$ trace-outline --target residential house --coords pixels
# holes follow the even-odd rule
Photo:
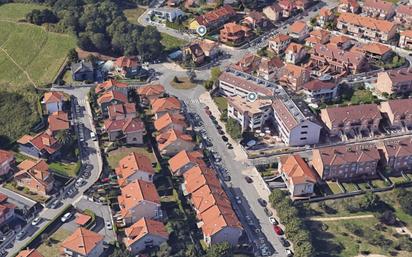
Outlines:
[[[380,43],[372,42],[371,43],[361,44],[360,46],[356,46],[356,45],[352,47],[351,51],[358,51],[365,54],[368,59],[372,61],[377,61],[375,60],[382,61],[386,61],[390,60],[393,55],[393,51],[390,47]]]
[[[26,159],[17,166],[19,170],[14,176],[14,181],[16,181],[19,186],[27,188],[32,192],[45,196],[51,193],[54,185],[54,179],[52,175],[49,170],[47,163],[43,160],[34,161]]]
[[[219,45],[218,43],[208,39],[201,39],[203,40],[199,40],[198,43],[200,47],[204,53],[206,57],[213,59],[215,59],[217,56],[219,52]]]
[[[236,63],[230,66],[237,70],[250,74],[253,74],[258,68],[261,61],[262,57],[252,53],[248,53],[244,55],[243,58]]]
[[[188,46],[183,47],[183,52],[184,58],[182,59],[186,60],[190,58],[190,60],[192,60],[194,64],[199,66],[205,62],[205,55],[202,49],[198,43],[196,42],[192,42],[187,45]]]
[[[110,79],[106,81],[97,85],[95,89],[95,93],[98,94],[106,92],[111,90],[119,92],[125,94],[123,95],[127,95],[128,93],[128,84],[126,83],[120,82],[113,79]]]
[[[273,4],[266,7],[262,9],[263,14],[270,20],[274,22],[279,21],[282,17],[283,10],[279,5],[278,3],[273,3]]]
[[[240,25],[233,22],[229,23],[226,23],[222,29],[221,28],[220,33],[219,40],[224,43],[228,43],[232,44],[236,46],[242,44],[244,41],[253,36],[253,33],[252,33],[250,28],[246,26]]]
[[[384,71],[379,73],[377,79],[375,87],[376,90],[381,93],[385,93],[389,95],[394,94],[401,94],[408,93],[412,91],[412,68],[400,68],[402,69]]]
[[[98,257],[103,255],[104,249],[104,236],[83,227],[79,227],[68,237],[60,244],[60,248],[61,256],[68,257]]]
[[[133,255],[137,255],[148,248],[158,247],[162,244],[168,241],[169,236],[163,223],[162,222],[149,219],[145,218],[142,218],[131,226],[125,229],[125,234],[124,243],[128,251]]]
[[[268,49],[276,53],[277,54],[281,54],[285,51],[287,47],[290,43],[291,42],[291,38],[287,35],[283,34],[277,34],[268,40]]]
[[[288,18],[292,16],[296,11],[296,6],[294,1],[292,0],[280,0],[277,2],[280,7],[282,10],[282,17],[284,18]]]
[[[380,122],[382,118],[381,114],[376,104],[364,104],[362,105],[354,105],[343,107],[329,107],[321,110],[320,115],[321,119],[328,129],[331,136],[340,136],[343,134],[349,134],[356,135],[362,132],[366,132],[371,133],[378,131]]]
[[[129,226],[136,222],[142,218],[146,218],[153,219],[157,218],[161,215],[160,204],[160,198],[155,187],[153,183],[142,180],[136,180],[119,189],[121,190],[121,194],[118,199],[120,210],[117,220],[124,226]]]
[[[183,132],[188,126],[185,121],[185,117],[183,115],[179,114],[174,114],[166,113],[166,114],[161,116],[161,117],[154,121],[154,126],[157,131],[161,133],[163,133],[171,129],[174,129]]]
[[[337,20],[337,29],[344,33],[351,34],[358,37],[362,37],[370,40],[379,42],[388,43],[396,34],[397,30],[397,26],[395,23],[385,20],[380,20],[369,17],[362,16],[351,13],[342,13]]]
[[[153,182],[153,177],[155,173],[151,160],[146,155],[135,152],[132,152],[120,160],[118,166],[114,169],[118,179],[118,184],[122,187],[136,180],[136,179],[141,180],[148,182]]]
[[[396,10],[396,16],[394,17],[394,21],[402,26],[410,28],[412,24],[412,6],[410,5],[404,5],[400,4]]]
[[[125,104],[116,104],[108,106],[108,118],[111,120],[121,120],[135,118],[139,115],[138,114],[136,108],[135,103],[127,103]]]
[[[297,10],[302,10],[302,11],[307,9],[311,4],[312,1],[308,0],[295,0],[294,3],[295,5]]]
[[[289,32],[289,36],[294,39],[300,42],[302,42],[305,38],[309,36],[310,29],[308,25],[304,21],[298,20],[299,21],[295,21],[291,26],[290,25],[288,30]]]
[[[230,209],[232,208],[231,204],[226,194],[218,182],[216,186],[213,186],[206,181],[205,184],[198,189],[191,193],[190,198],[192,205],[198,217],[200,215],[209,209],[215,206],[219,206]],[[219,181],[214,174],[215,181]]]
[[[26,249],[28,250],[24,250],[20,251],[16,257],[44,257],[43,255],[39,253],[36,249]]]
[[[395,14],[395,6],[392,2],[381,0],[365,0],[363,1],[362,12],[363,14],[370,17],[386,20],[388,20],[394,16]]]
[[[322,7],[319,11],[319,15],[317,18],[317,24],[321,27],[325,27],[329,24],[334,21],[335,16],[332,10],[327,7]]]
[[[330,81],[313,80],[309,82],[308,82],[303,85],[303,91],[306,96],[308,101],[314,103],[316,103],[329,102],[334,100],[337,99],[338,93],[338,84],[334,82]]]
[[[242,23],[243,24],[254,30],[260,28],[264,28],[268,26],[269,24],[268,20],[263,13],[256,11],[252,11],[247,14],[246,15],[243,20]]]
[[[339,3],[338,8],[338,12],[341,13],[359,13],[360,9],[360,6],[357,0],[340,0]]]
[[[51,91],[45,93],[41,103],[44,109],[46,110],[47,114],[50,114],[54,112],[61,111],[62,111],[64,102],[65,101],[65,97],[63,93],[56,91]]]
[[[329,42],[330,38],[330,32],[326,30],[320,29],[316,30],[314,30],[310,32],[310,37],[305,39],[305,45],[310,47],[314,47],[317,43],[318,44],[324,45]]]
[[[126,144],[136,144],[140,145],[143,144],[143,137],[146,132],[144,124],[140,118],[125,118],[120,120],[116,120],[106,119],[104,122],[103,129],[108,133],[109,141],[114,141],[118,139],[122,139],[125,140]]]
[[[75,81],[88,81],[90,82],[94,81],[94,70],[93,63],[89,61],[81,60],[80,62],[74,63],[71,64],[72,79]]]
[[[299,63],[306,57],[307,53],[305,48],[303,45],[291,42],[286,49],[285,54],[285,62],[295,64]]]
[[[191,136],[180,131],[175,129],[171,129],[167,131],[162,133],[155,137],[158,144],[159,151],[160,151],[162,155],[171,156],[175,155],[176,154],[180,151],[182,150],[191,151],[195,148],[196,144],[192,141],[192,136]]]
[[[163,115],[167,113],[174,114],[179,114],[181,111],[181,102],[175,97],[168,97],[164,98],[154,99],[151,103],[151,107],[152,113],[156,114],[155,115],[155,118],[158,119]]]
[[[230,245],[235,246],[238,244],[240,238],[243,233],[243,228],[232,208],[227,207],[219,205],[215,205],[200,214],[201,224],[201,229],[203,233],[205,243],[209,245],[224,242],[228,242]]]
[[[170,169],[173,175],[178,176],[182,176],[186,172],[192,168],[196,166],[206,166],[205,162],[203,160],[203,156],[202,152],[198,151],[190,151],[182,150],[171,158],[168,161]]]
[[[114,61],[114,74],[123,78],[140,78],[147,77],[148,73],[146,70],[142,69],[140,62],[137,57],[131,57],[121,56]]]
[[[166,7],[159,7],[161,8],[156,8],[152,10],[149,14],[163,20],[170,22],[176,22],[182,19],[185,15],[185,14],[182,10],[178,8]]]
[[[352,38],[349,37],[344,35],[334,35],[336,36],[332,36],[329,41],[329,45],[333,45],[343,50],[347,50],[351,48],[353,44],[353,42]]]
[[[312,165],[319,175],[322,180],[343,181],[349,181],[354,179],[375,177],[377,173],[377,165],[380,158],[378,150],[374,144],[366,144],[337,146],[314,149],[312,152]]]
[[[408,138],[394,139],[389,139],[378,143],[378,149],[382,152],[383,160],[383,165],[390,170],[391,173],[398,173],[408,171],[410,171],[412,167],[412,137],[406,137]]]
[[[399,47],[404,48],[410,50],[412,49],[412,30],[405,30],[400,32]]]
[[[269,99],[258,99],[252,102],[246,99],[239,96],[233,96],[228,98],[228,109],[227,113],[228,117],[235,119],[241,126],[242,132],[247,131],[254,131],[263,127],[266,122],[272,117],[272,109],[271,105],[272,101]]]
[[[233,96],[238,95],[244,98],[250,93],[255,93],[260,96],[273,96],[273,89],[268,88],[258,84],[258,83],[253,81],[229,72],[223,72],[219,77],[219,88],[221,93],[226,96]]]
[[[11,170],[12,172],[12,165],[14,164],[15,160],[14,154],[12,152],[0,149],[0,176],[2,176],[7,175]]]
[[[333,45],[328,45],[326,46],[318,44],[312,48],[310,59],[310,65],[321,75],[328,73],[333,73],[338,75],[336,76],[341,76],[345,74],[355,74],[365,70],[368,66],[368,63],[364,54],[359,52],[351,51],[344,51]]]
[[[224,6],[217,9],[215,9],[204,14],[196,17],[189,25],[189,29],[190,29],[194,31],[200,26],[205,26],[209,32],[210,31],[215,30],[219,28],[224,24],[235,16],[236,16],[236,11],[229,5],[224,5]]]
[[[279,73],[284,64],[283,62],[279,57],[275,56],[271,58],[263,57],[262,57],[259,65],[257,70],[256,71],[256,75],[265,79],[266,80],[271,80],[278,76]]]
[[[57,132],[62,131],[69,130],[70,128],[70,123],[67,112],[59,111],[57,112],[51,113],[48,117],[48,127],[47,132],[52,135],[56,135]]]
[[[51,135],[45,131],[33,136],[29,135],[25,135],[20,138],[17,142],[19,145],[19,151],[27,155],[37,158],[42,158],[50,160],[57,158],[60,154],[60,150],[62,145]]]
[[[0,225],[3,226],[4,226],[11,220],[15,217],[15,212],[16,206],[13,204],[8,202],[8,196],[4,195],[5,194],[0,193]]]
[[[394,100],[390,100],[380,103],[380,110],[388,119],[392,128],[395,129],[412,128],[412,99],[396,99]]]
[[[163,85],[159,84],[150,84],[143,86],[136,89],[136,91],[139,97],[140,101],[140,103],[144,105],[148,105],[149,103],[155,99],[163,97],[165,93],[165,89]]]
[[[317,182],[317,177],[315,174],[301,156],[297,155],[288,155],[280,158],[280,162],[279,169],[281,175],[292,197],[311,196],[314,192],[314,187]]]
[[[283,101],[279,99],[275,99],[272,105],[274,113],[274,118],[277,129],[279,136],[284,143],[290,146],[300,146],[314,144],[318,143],[320,134],[321,126],[315,123],[313,120],[312,114],[307,110],[301,110],[294,101],[290,99],[286,101]]]
[[[198,215],[206,209],[200,208],[199,209],[201,202],[198,200],[202,198],[201,194],[196,193],[203,188],[210,190],[211,188],[216,189],[220,192],[222,192],[221,185],[219,179],[216,175],[216,173],[212,168],[208,168],[204,165],[199,164],[192,167],[186,171],[183,175],[184,179],[184,183],[183,187],[184,195],[190,195],[192,203],[196,209],[195,209]],[[193,197],[195,193],[197,196]]]
[[[293,64],[285,64],[279,73],[279,82],[282,84],[286,85],[292,89],[292,90],[297,91],[301,89],[303,85],[309,81],[310,79],[310,71],[304,67],[295,65]]]
[[[97,103],[98,103],[103,114],[106,115],[108,114],[108,107],[111,105],[122,104],[126,104],[128,101],[128,96],[118,91],[112,90],[110,90],[105,92],[97,99]]]

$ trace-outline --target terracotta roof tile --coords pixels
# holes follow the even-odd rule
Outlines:
[[[48,118],[48,122],[49,124],[48,129],[53,132],[56,131],[62,130],[66,130],[70,128],[70,124],[69,122],[68,115],[66,112],[58,111],[60,112],[55,112],[49,115]]]
[[[330,121],[334,127],[340,124],[349,123],[357,123],[366,122],[367,120],[380,119],[382,118],[381,114],[376,104],[364,104],[360,105],[353,105],[345,107],[331,107],[321,110],[321,114],[325,114],[322,118],[324,117]]]
[[[115,80],[113,79],[111,79],[97,85],[95,89],[95,92],[98,93],[110,90],[114,89],[113,88],[113,87],[122,88],[127,88],[128,86],[128,84],[127,83],[123,83]]]
[[[137,205],[142,201],[146,201],[158,204],[160,204],[160,198],[157,191],[155,186],[153,183],[140,180],[135,180],[121,188],[121,195],[117,197],[120,205],[120,208],[124,210],[123,213],[128,213],[130,209],[134,208]]]
[[[203,159],[203,155],[201,152],[197,151],[192,151],[190,152],[183,150],[168,160],[169,166],[172,173],[176,173],[178,170],[187,165],[191,163],[191,164],[196,165],[205,165]]]
[[[143,122],[142,122],[140,118],[127,118],[120,120],[116,120],[106,119],[104,122],[104,129],[109,132],[122,131],[125,133],[131,133],[141,131],[145,131],[145,127]]]
[[[169,236],[163,223],[161,222],[145,218],[142,218],[129,227],[125,229],[126,240],[125,241],[126,245],[129,246],[135,242],[139,241],[142,238],[147,235],[158,236],[163,238],[167,240]]]
[[[365,144],[354,145],[348,146],[341,146],[329,147],[314,149],[314,151],[319,151],[321,159],[321,162],[325,165],[333,166],[337,166],[359,162],[365,162],[376,161],[380,160],[380,156],[375,144],[369,144],[365,143]]]
[[[147,85],[140,87],[136,90],[139,96],[149,97],[152,96],[157,96],[161,95],[165,93],[165,89],[163,85],[159,84],[150,84],[148,85]]]
[[[36,249],[29,249],[31,250],[27,249],[29,250],[23,250],[19,253],[18,254],[16,257],[43,257],[43,255],[39,253]]]
[[[384,32],[388,32],[392,30],[392,29],[396,27],[396,24],[392,22],[384,20],[380,20],[368,17],[366,17],[351,13],[341,13],[338,19],[338,21],[356,25],[361,27],[365,27],[370,29],[379,31]]]
[[[162,150],[179,139],[184,141],[188,141],[192,142],[192,138],[190,135],[184,134],[184,133],[174,129],[169,129],[169,130],[163,133],[162,133],[156,137],[156,140],[158,144],[159,150]]]
[[[122,187],[123,185],[123,181],[138,171],[142,171],[153,175],[155,172],[152,166],[151,160],[146,156],[142,154],[135,152],[131,152],[133,153],[130,153],[119,161],[119,164],[117,168],[116,166],[115,172],[119,178],[119,183]]]
[[[304,31],[307,26],[305,22],[303,21],[297,20],[299,21],[295,21],[289,28],[289,32],[291,33],[295,33],[298,34]]]
[[[120,92],[119,91],[109,90],[102,94],[97,100],[98,103],[100,104],[112,101],[113,100],[117,100],[123,103],[127,103],[128,101],[127,96]]]
[[[0,149],[0,165],[1,165],[10,159],[13,159],[14,158],[14,154],[12,152]]]
[[[104,237],[94,232],[82,227],[80,227],[74,231],[72,235],[71,235],[67,238],[61,243],[61,247],[72,251],[80,254],[84,256],[89,254],[103,239]]]
[[[178,124],[184,126],[182,127],[186,127],[187,125],[185,121],[185,117],[183,115],[179,114],[174,114],[166,113],[166,114],[161,116],[161,117],[154,121],[154,126],[157,131],[159,131],[167,127],[172,124]]]
[[[303,183],[307,182],[316,183],[317,179],[316,175],[314,173],[303,159],[298,155],[290,155],[285,159],[281,160],[282,166],[282,172],[284,172],[287,176],[289,178],[289,182],[296,185],[296,184]]]
[[[162,98],[156,99],[151,102],[152,110],[154,113],[163,112],[180,110],[181,108],[181,104],[179,100],[175,97],[169,97],[165,98]]]
[[[52,103],[64,101],[65,97],[63,93],[56,91],[52,91],[50,92],[46,92],[44,95],[43,101],[46,103]]]

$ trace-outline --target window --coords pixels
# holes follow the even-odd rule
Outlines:
[[[308,125],[304,125],[302,126],[300,127],[302,128],[308,128]]]
[[[301,134],[304,135],[308,133],[307,131],[302,131]]]
[[[306,137],[302,137],[302,138],[299,139],[301,140],[307,140],[307,138]]]

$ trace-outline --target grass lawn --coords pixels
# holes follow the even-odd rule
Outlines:
[[[20,189],[14,187],[9,183],[5,183],[3,186],[7,189],[8,189],[19,194],[28,198],[34,201],[42,203],[46,202],[47,198],[43,196],[39,195],[35,193],[29,192],[25,193],[23,189],[22,190],[18,190]]]
[[[28,4],[14,3],[10,3],[8,4],[4,4],[0,6],[0,16],[2,20],[4,20],[17,21],[25,18],[26,14],[30,12],[31,10],[36,9],[40,10],[45,9],[45,6],[38,5],[34,4]]]
[[[26,13],[32,9],[38,7],[35,5],[11,4],[0,5],[0,46],[7,52],[8,56],[2,51],[0,51],[0,83],[10,83],[17,86],[26,84],[30,84],[30,80],[22,70],[26,71],[35,84],[40,85],[51,83],[64,61],[66,57],[68,50],[75,47],[76,43],[74,36],[63,34],[48,32],[42,27],[29,24],[12,22],[14,20],[23,18]],[[18,65],[11,60],[12,58]]]
[[[368,241],[371,237],[371,235],[380,235],[395,242],[398,240],[393,235],[396,230],[392,227],[385,226],[382,231],[377,230],[374,226],[380,222],[374,217],[372,218],[368,218],[360,219],[319,222],[310,223],[313,230],[314,242],[316,252],[320,254],[319,256],[340,257],[353,257],[357,255],[362,251],[368,251],[373,254],[383,254],[389,256],[389,252],[395,249],[386,249],[379,244],[373,245]],[[398,252],[397,256],[401,256],[406,257],[408,253],[404,252]],[[353,229],[348,229],[348,227],[355,227],[358,231],[355,236]]]
[[[50,236],[48,241],[49,245],[47,245],[47,242],[42,243],[37,249],[44,257],[52,257],[59,256],[60,254],[60,245],[67,237],[71,235],[72,234],[68,231],[62,228],[60,228],[54,233]]]
[[[342,183],[344,187],[347,191],[348,192],[358,191],[357,190],[357,189],[354,184],[350,183]]]
[[[213,97],[213,99],[215,102],[220,112],[224,112],[222,111],[227,110],[227,99],[224,97]]]
[[[165,33],[161,33],[161,38],[162,36],[161,42],[163,46],[164,46],[166,51],[171,51],[179,49],[179,48],[188,43],[188,42],[182,39],[171,36]]]
[[[337,183],[333,182],[328,182],[330,183],[327,183],[330,189],[333,193],[334,194],[338,194],[342,193],[342,191],[340,187],[339,187]]]
[[[73,79],[72,74],[70,70],[68,70],[64,73],[63,77],[63,81],[67,84],[69,84],[73,83]]]
[[[172,80],[170,83],[174,88],[179,89],[191,89],[195,87],[196,85],[192,83],[188,77],[178,77],[178,82],[176,82]]]
[[[146,148],[142,147],[122,147],[113,151],[109,152],[108,160],[109,166],[113,169],[118,166],[118,162],[127,155],[132,152],[136,152],[147,156],[152,162],[152,163],[156,162],[156,160],[154,154],[150,152],[148,152]]]
[[[138,18],[144,13],[146,9],[144,8],[136,7],[138,8],[128,9],[124,9],[123,12],[129,22],[135,24],[139,25]]]
[[[35,160],[35,159],[25,155],[17,152],[13,152],[17,164],[21,163],[23,161],[28,159],[29,160]]]
[[[58,162],[54,162],[49,164],[49,168],[54,171],[65,176],[74,177],[76,177],[80,167],[77,163],[66,163]]]

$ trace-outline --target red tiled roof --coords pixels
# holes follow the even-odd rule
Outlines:
[[[297,20],[299,21],[295,21],[289,28],[289,32],[292,33],[296,33],[298,34],[304,31],[304,30],[307,26],[305,22],[303,21]]]
[[[102,94],[97,100],[98,103],[100,104],[112,101],[113,100],[117,100],[123,103],[127,103],[128,101],[128,100],[127,96],[120,92],[119,91],[109,90]]]
[[[56,151],[60,149],[61,146],[54,137],[50,135],[45,131],[40,133],[33,137],[26,137],[29,141],[26,143],[30,143],[40,151],[44,150],[51,154],[55,153]],[[19,140],[19,142],[24,142],[24,140]]]
[[[388,32],[392,30],[392,29],[396,27],[396,24],[392,22],[384,20],[380,20],[369,17],[366,17],[351,13],[341,13],[338,19],[338,21],[356,25],[361,27],[365,27],[370,29],[377,30],[383,32]]]
[[[232,7],[228,5],[224,5],[224,6],[215,10],[213,10],[202,15],[197,17],[196,20],[199,25],[202,25],[207,27],[219,21],[220,19],[225,18],[231,17],[236,15],[236,13]]]
[[[19,253],[18,254],[16,257],[43,257],[43,255],[39,253],[36,249],[26,249],[28,250],[23,250]]]
[[[49,124],[48,129],[53,132],[56,131],[62,130],[66,130],[70,128],[70,125],[67,112],[60,111],[59,112],[55,112],[49,115],[48,118],[48,122]]]
[[[60,102],[64,100],[64,98],[65,98],[63,93],[56,91],[52,91],[50,92],[46,92],[44,95],[43,101],[46,103],[51,103]]]
[[[284,172],[287,176],[289,178],[289,182],[295,185],[301,183],[309,182],[314,183],[316,183],[317,179],[317,178],[313,172],[304,160],[298,155],[291,155],[282,159],[281,157],[281,161],[282,167],[281,165],[282,172]]]
[[[192,142],[192,138],[190,135],[184,134],[184,133],[174,129],[169,129],[169,130],[163,133],[159,134],[156,138],[156,140],[158,144],[159,150],[162,150],[179,139],[185,141]]]
[[[375,144],[368,144],[364,144],[345,146],[339,146],[329,147],[314,149],[314,151],[319,151],[322,163],[326,165],[335,166],[339,166],[347,164],[350,164],[358,162],[365,162],[376,161],[380,160],[380,156]]]
[[[147,97],[150,96],[157,96],[165,93],[165,89],[163,85],[159,84],[150,84],[138,88],[137,91],[138,95]]]
[[[110,105],[108,108],[108,112],[109,116],[111,119],[115,119],[118,116],[124,117],[130,114],[137,114],[135,103],[127,103],[125,104],[120,104]]]
[[[152,176],[155,172],[152,166],[151,160],[146,156],[142,154],[135,152],[131,152],[133,153],[130,153],[119,161],[119,164],[117,168],[116,166],[115,172],[119,178],[119,184],[122,186],[125,180],[126,179],[131,176],[136,172],[138,171],[142,171],[151,174]]]
[[[153,220],[145,218],[142,218],[129,227],[125,229],[126,240],[125,242],[127,246],[129,246],[135,242],[138,241],[146,235],[157,236],[161,237],[167,240],[169,235],[168,234],[163,223]]]
[[[198,165],[205,165],[205,164],[202,158],[203,158],[203,154],[201,152],[197,151],[187,152],[189,151],[182,150],[174,156],[168,160],[169,166],[172,173],[176,173],[176,171],[190,163]]]
[[[364,0],[363,3],[363,8],[371,8],[381,10],[387,12],[389,12],[395,8],[395,5],[391,2],[380,0]]]
[[[104,126],[105,130],[109,132],[122,131],[125,133],[131,133],[145,130],[145,127],[143,122],[138,118],[127,118],[125,119],[120,120],[116,120],[106,119],[104,122]]]
[[[117,58],[114,63],[115,66],[120,67],[130,68],[134,68],[138,67],[139,63],[139,61],[134,57],[130,57],[122,56],[118,58]]]
[[[154,113],[171,111],[180,110],[181,108],[181,104],[179,100],[175,97],[169,97],[165,98],[162,98],[156,99],[151,102],[152,110]]]
[[[92,251],[104,238],[103,236],[87,229],[82,227],[80,227],[74,231],[72,235],[71,235],[67,238],[61,243],[61,247],[82,255],[85,256],[92,252]]]
[[[331,89],[336,87],[337,86],[336,83],[332,82],[329,82],[317,80],[313,80],[303,85],[303,88],[309,91],[315,91],[323,89]]]
[[[111,79],[97,85],[95,89],[95,92],[98,93],[105,91],[111,90],[113,87],[122,88],[127,88],[128,86],[128,84],[126,83],[119,82],[113,79]]]
[[[329,119],[332,124],[341,124],[349,122],[349,123],[364,122],[362,121],[377,119],[377,118],[381,119],[382,117],[377,105],[375,104],[363,104],[361,105],[354,105],[343,107],[331,107],[321,110],[322,113],[324,113],[328,120]]]
[[[4,150],[0,149],[0,165],[1,165],[10,159],[13,159],[14,158],[14,154],[11,152]]]

